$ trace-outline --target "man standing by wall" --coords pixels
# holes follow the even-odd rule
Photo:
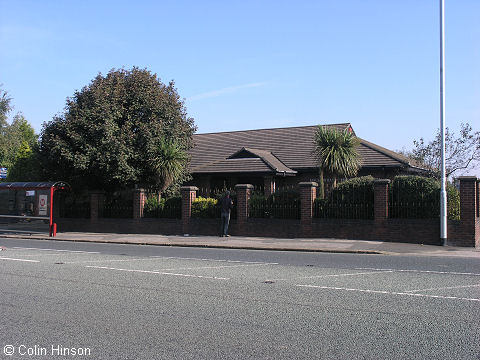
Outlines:
[[[227,189],[224,196],[220,201],[221,211],[221,237],[229,237],[228,233],[228,229],[230,218],[231,210],[233,207],[233,202],[231,198],[230,197],[230,193]]]

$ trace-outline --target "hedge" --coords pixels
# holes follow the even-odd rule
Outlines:
[[[266,218],[289,219],[300,219],[300,193],[294,189],[288,189],[286,190],[279,190],[267,197],[258,193],[253,193],[249,202],[249,216],[253,218]]]
[[[314,217],[323,218],[369,219],[373,219],[374,215],[374,178],[371,176],[364,176],[347,180],[341,183],[331,191],[327,198],[323,199],[315,198],[314,209]]]
[[[390,209],[390,217],[399,218],[438,218],[440,214],[440,183],[437,179],[411,175],[409,176],[396,176],[390,187],[389,197]],[[453,185],[447,184],[447,211],[449,220],[460,220],[460,201],[459,192]]]
[[[211,198],[197,197],[192,204],[192,217],[203,218],[215,218],[220,217],[220,209],[218,205],[219,201],[215,198]]]
[[[162,198],[158,199],[158,197],[154,196],[146,199],[144,206],[144,217],[149,218],[149,217],[168,218],[181,218],[181,211],[182,201],[181,197]]]

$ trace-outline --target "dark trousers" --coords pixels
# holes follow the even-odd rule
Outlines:
[[[222,210],[221,217],[221,227],[220,232],[221,230],[221,235],[228,235],[228,229],[230,218],[230,212],[223,212]]]

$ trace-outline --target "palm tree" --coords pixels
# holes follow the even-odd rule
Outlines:
[[[150,162],[154,171],[156,184],[159,190],[159,195],[163,192],[173,183],[181,177],[188,162],[188,154],[183,150],[179,144],[172,141],[167,141],[161,140],[151,153]]]
[[[318,160],[320,181],[319,179],[319,197],[324,198],[324,183],[323,179],[324,171],[326,171],[332,175],[334,180],[333,186],[336,187],[337,176],[351,177],[356,175],[361,165],[361,159],[358,152],[359,140],[354,134],[346,130],[342,131],[329,127],[319,126],[315,134],[314,141],[315,145],[314,152]]]

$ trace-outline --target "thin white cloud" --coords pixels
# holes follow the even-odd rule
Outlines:
[[[252,83],[234,86],[211,91],[195,95],[187,98],[188,101],[192,101],[209,98],[212,98],[220,96],[227,94],[233,93],[239,90],[243,89],[260,87],[264,86],[268,83],[266,82],[255,82],[257,83]]]

